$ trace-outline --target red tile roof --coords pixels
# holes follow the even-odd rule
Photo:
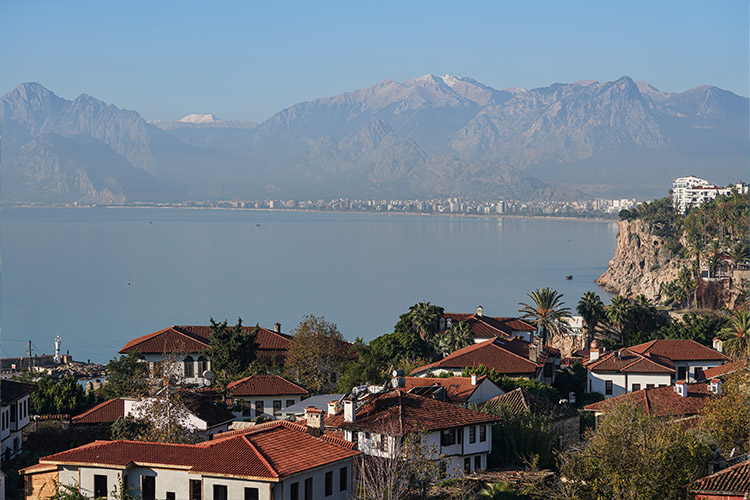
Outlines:
[[[695,383],[693,384],[684,384],[687,388],[687,396],[683,397],[676,393],[673,386],[648,388],[618,396],[588,405],[584,409],[589,411],[604,412],[611,408],[620,404],[627,403],[635,405],[648,414],[657,417],[673,417],[698,415],[713,394],[709,392],[707,383]]]
[[[729,358],[715,350],[701,344],[693,340],[685,339],[663,339],[652,341],[627,348],[632,351],[641,354],[654,354],[675,361],[702,361],[706,360],[719,361],[728,361]]]
[[[569,406],[556,404],[546,399],[529,392],[525,389],[519,387],[513,390],[489,400],[482,405],[485,408],[493,408],[502,405],[506,405],[513,413],[518,414],[528,412],[534,414],[539,414],[551,417],[555,419],[563,419],[578,416],[578,412]]]
[[[227,386],[233,396],[293,395],[305,395],[309,393],[306,389],[282,377],[275,375],[266,375],[258,374],[231,383]]]
[[[498,418],[434,399],[397,391],[391,391],[372,397],[357,408],[355,422],[345,422],[343,413],[325,418],[325,427],[337,429],[352,429],[384,433],[401,436],[410,432],[432,431],[469,425],[496,422]]]
[[[145,354],[161,354],[173,352],[199,353],[206,350],[209,346],[210,326],[182,325],[184,326],[172,326],[131,340],[118,352],[122,354],[136,350]],[[257,355],[259,359],[266,360],[276,359],[281,362],[292,341],[292,336],[259,327],[255,341],[257,345]],[[242,326],[243,333],[251,333],[256,326]]]
[[[584,366],[588,369],[595,372],[645,373],[675,373],[674,366],[670,359],[652,353],[640,354],[631,350],[630,348],[624,348],[617,351],[612,351],[606,354],[595,361],[584,362]]]
[[[416,387],[426,387],[438,385],[445,388],[447,400],[452,403],[461,403],[466,402],[485,379],[494,385],[494,383],[485,376],[479,377],[476,385],[472,385],[470,377],[450,377],[446,378],[430,377],[404,377],[405,385],[402,389],[407,392]]]
[[[420,373],[436,369],[462,369],[466,367],[478,367],[482,365],[501,374],[533,376],[540,367],[542,367],[549,355],[554,355],[557,350],[546,347],[540,355],[537,362],[533,362],[528,359],[529,343],[519,338],[508,340],[497,338],[468,346],[458,350],[438,361],[415,369],[412,373]]]
[[[113,422],[119,418],[125,416],[125,399],[121,398],[114,398],[96,405],[71,419],[73,424],[96,424]]]
[[[746,496],[750,489],[750,461],[746,460],[703,478],[697,481],[690,486],[690,492],[696,494],[729,495]]]
[[[97,441],[74,449],[40,458],[40,464],[75,465],[95,465],[123,469],[132,465],[156,467],[160,466],[185,468],[192,473],[276,480],[314,468],[354,457],[361,453],[352,449],[351,443],[342,444],[337,438],[329,436],[318,438],[309,435],[298,425],[284,421],[277,421],[261,426],[257,426],[241,434],[192,445],[126,441]],[[34,472],[34,466],[21,472]]]
[[[498,337],[509,338],[514,331],[527,331],[532,332],[536,331],[536,327],[518,318],[510,317],[500,317],[480,316],[475,313],[445,313],[444,317],[454,322],[467,322],[471,327],[473,335],[478,338],[493,338]]]
[[[717,367],[708,368],[702,372],[702,380],[709,380],[713,378],[728,375],[738,370],[743,369],[747,366],[747,359],[742,359],[733,362],[727,363]]]

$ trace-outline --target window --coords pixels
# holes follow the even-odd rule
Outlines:
[[[156,496],[156,480],[155,476],[141,476],[141,496],[142,500],[155,500]]]
[[[213,500],[228,500],[228,493],[226,485],[222,485],[215,484],[213,487]]]
[[[264,402],[262,401],[256,401],[255,404],[255,417],[261,416],[264,412]]]
[[[245,487],[244,492],[244,499],[247,500],[258,500],[259,498],[259,492],[258,488],[249,487]]]
[[[339,471],[339,491],[346,491],[348,487],[348,468],[346,467],[342,467]]]
[[[699,380],[702,378],[703,368],[701,367],[696,367],[694,370],[694,380]]]
[[[612,395],[613,393],[613,382],[609,380],[608,380],[606,381],[605,382],[605,395]]]
[[[166,492],[166,500],[176,500],[176,496],[175,492]]]
[[[485,442],[487,439],[486,425],[482,425],[479,427],[480,431],[480,436],[479,438],[480,442]]]
[[[471,472],[471,459],[467,457],[468,458],[464,458],[464,473],[467,474]]]
[[[16,404],[12,404],[10,408],[10,421],[11,423],[15,423],[16,421],[17,410],[17,406]]]
[[[555,366],[551,363],[545,363],[543,370],[543,376],[546,378],[551,378],[553,375],[553,366]]]
[[[274,414],[279,413],[282,407],[282,403],[281,400],[274,400],[273,403],[273,412]]]
[[[291,484],[290,491],[290,499],[293,500],[299,500],[299,484],[300,483],[296,482]]]
[[[471,443],[472,444],[476,442],[476,428],[475,426],[471,426],[470,428],[469,426],[469,443]]]
[[[647,386],[645,387],[649,388],[653,388],[655,387],[654,384],[647,384]]]
[[[195,375],[195,369],[194,360],[191,356],[187,356],[184,361],[184,374],[186,378],[193,378]]]
[[[456,433],[454,429],[441,430],[441,446],[448,446],[452,445],[456,443]]]
[[[293,400],[286,400],[286,407],[287,407],[291,406],[295,404],[295,401]]]
[[[477,455],[474,459],[474,465],[475,471],[477,471],[481,469],[481,455]]]
[[[202,375],[208,368],[208,359],[203,356],[199,356],[198,360],[198,376],[202,376]]]
[[[333,473],[332,471],[328,471],[325,475],[325,496],[329,496],[333,494]]]
[[[202,500],[202,495],[201,480],[190,480],[190,500]]]
[[[252,416],[251,411],[251,403],[248,401],[244,400],[240,400],[239,403],[242,409],[242,416],[245,417],[250,417]]]
[[[640,390],[641,388],[641,384],[632,384],[632,392],[635,392]]]
[[[108,494],[107,479],[107,475],[102,475],[94,474],[94,496],[97,497],[106,498]]]
[[[305,481],[304,487],[305,491],[305,500],[313,500],[313,478],[307,478]]]
[[[682,366],[678,367],[677,376],[677,380],[685,380],[686,378],[687,371],[686,367]]]

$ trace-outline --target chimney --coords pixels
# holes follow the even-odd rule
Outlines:
[[[481,305],[477,307],[476,314],[477,316],[482,317],[483,315],[483,308]]]
[[[591,362],[596,361],[599,359],[600,353],[598,346],[598,342],[594,339],[591,344],[590,351],[590,360]]]
[[[324,423],[324,417],[325,415],[323,411],[314,407],[306,407],[304,415],[306,420],[307,432],[310,436],[319,437],[323,435]]]
[[[341,411],[341,403],[338,401],[331,401],[329,402],[328,403],[328,414],[329,416],[333,416],[338,415]]]
[[[712,345],[713,349],[720,353],[724,353],[723,343],[722,340],[717,337],[716,336],[713,340]]]
[[[277,333],[281,333],[281,325],[279,322],[275,322],[277,323],[274,323],[274,331]]]
[[[535,337],[529,346],[529,360],[535,363],[538,361],[539,356],[541,349],[540,341],[539,337]]]
[[[685,381],[677,381],[674,387],[674,391],[682,397],[687,397],[687,385]]]
[[[476,373],[472,373],[471,376],[471,384],[472,386],[476,386],[478,382],[478,377]]]
[[[709,381],[708,387],[708,391],[711,393],[717,394],[717,395],[721,394],[721,380],[718,378],[714,378]]]
[[[356,421],[356,406],[354,400],[349,399],[344,401],[344,422],[348,423],[352,423]]]

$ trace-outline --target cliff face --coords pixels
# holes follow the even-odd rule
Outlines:
[[[596,282],[607,290],[631,298],[641,294],[645,295],[648,299],[660,302],[662,298],[660,292],[662,283],[676,279],[681,268],[689,267],[690,263],[686,260],[668,256],[666,249],[662,249],[664,242],[662,238],[653,234],[640,219],[629,221],[619,221],[619,233],[614,257],[609,263],[608,269]]]

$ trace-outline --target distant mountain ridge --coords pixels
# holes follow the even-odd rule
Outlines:
[[[425,75],[405,82],[385,80],[363,89],[295,104],[259,124],[221,120],[213,114],[191,114],[179,120],[146,122],[136,111],[123,110],[83,94],[71,102],[34,83],[24,83],[0,99],[3,140],[3,172],[14,180],[3,187],[3,200],[52,200],[55,196],[105,200],[238,198],[314,198],[328,196],[369,197],[419,197],[458,196],[482,199],[529,199],[536,192],[564,197],[583,191],[647,197],[665,193],[672,179],[689,172],[724,184],[745,178],[748,159],[748,99],[708,85],[675,94],[663,92],[648,84],[625,77],[609,82],[583,81],[528,90],[517,88],[498,90],[466,77]],[[81,171],[92,181],[82,183]]]

